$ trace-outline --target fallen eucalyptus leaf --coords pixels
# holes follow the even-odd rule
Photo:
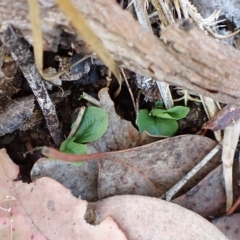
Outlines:
[[[151,196],[160,196],[164,193],[176,183],[212,149],[215,144],[215,142],[205,137],[193,135],[184,135],[163,140],[150,144],[135,148],[119,151],[98,153],[83,155],[73,155],[62,153],[51,148],[43,148],[42,153],[46,156],[70,162],[77,162],[93,160],[98,161],[99,166],[98,185],[98,195],[99,199],[114,195],[127,194],[135,194]],[[219,156],[218,154],[210,164],[201,169],[187,185],[190,187],[194,186],[199,181],[198,177],[202,178],[216,166],[220,163]]]
[[[182,206],[206,218],[213,218],[218,217],[226,213],[226,196],[222,171],[222,165],[221,165],[215,169],[211,172],[201,181],[189,191],[183,195],[173,200],[172,202]],[[238,161],[237,159],[234,163],[233,178],[234,196],[235,200],[240,194],[239,183],[240,177]]]
[[[110,240],[115,239],[122,240],[126,240],[125,236],[113,219],[109,216],[97,226],[93,226],[89,224],[83,219],[87,208],[87,202],[77,198],[73,197],[69,191],[56,181],[49,178],[42,178],[33,183],[28,184],[18,181],[14,181],[18,173],[18,168],[7,155],[3,148],[0,152],[0,180],[1,184],[0,203],[0,227],[1,225],[0,240],[7,240],[11,239],[24,240],[32,239],[47,240],[83,239],[98,240]]]
[[[225,234],[228,239],[233,240],[239,240],[240,238],[239,224],[240,220],[240,213],[229,216],[224,216],[214,220],[213,221],[212,223],[221,231]]]
[[[179,240],[190,240],[194,239],[201,240],[217,240],[215,239],[227,240],[227,237],[207,220],[192,212],[179,206],[159,199],[147,197],[126,195],[122,196],[116,196],[94,203],[90,203],[88,206],[88,210],[93,209],[96,214],[96,223],[100,222],[108,216],[112,216],[124,232],[126,235],[127,239],[132,240],[146,239],[157,240],[161,239],[168,240],[178,239]]]

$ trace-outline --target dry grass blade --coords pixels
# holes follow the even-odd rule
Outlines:
[[[120,72],[115,62],[112,58],[107,50],[101,41],[90,28],[86,22],[83,16],[74,6],[71,1],[61,0],[56,0],[56,2],[60,9],[70,20],[73,25],[81,35],[85,41],[89,44],[98,55],[109,68],[115,76],[117,79],[119,83],[119,88],[115,93],[115,98],[121,90],[121,86],[122,80]]]
[[[233,196],[232,175],[232,170],[235,151],[238,143],[240,132],[240,119],[236,120],[238,121],[232,123],[229,127],[226,128],[224,132],[223,143],[222,157],[223,167],[223,173],[225,184],[226,196],[227,200],[226,209],[227,213],[229,211],[232,205],[233,201]]]
[[[41,24],[39,7],[38,6],[38,1],[36,0],[28,0],[29,13],[31,22],[33,39],[34,47],[34,52],[35,62],[39,72],[42,76],[43,68],[43,56],[42,37]]]
[[[67,71],[70,69],[66,69],[56,73],[44,73],[43,70],[43,44],[42,37],[41,24],[40,13],[38,4],[37,0],[28,0],[29,13],[31,22],[34,47],[34,56],[36,65],[39,72],[42,78],[49,81],[53,80],[62,75]],[[81,59],[72,65],[71,67],[73,67],[79,63],[90,57],[91,56],[85,56],[85,57]]]

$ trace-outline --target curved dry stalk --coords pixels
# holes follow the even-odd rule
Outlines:
[[[232,205],[233,201],[233,191],[232,180],[233,182],[232,175],[232,171],[234,156],[239,139],[240,131],[240,119],[239,119],[235,122],[234,122],[224,130],[223,145],[222,155],[223,171],[224,180],[225,184],[226,198],[227,198],[226,209],[227,213],[229,211]]]

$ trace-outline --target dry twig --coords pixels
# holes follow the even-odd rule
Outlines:
[[[34,62],[34,58],[29,45],[23,37],[19,33],[14,30],[12,26],[4,22],[2,25],[0,30],[1,34],[1,40],[8,49],[11,54],[13,59],[16,61],[33,92],[37,100],[45,118],[47,123],[48,129],[54,142],[56,146],[59,146],[62,141],[62,135],[60,126],[56,112],[55,108],[50,98],[43,82]]]
[[[164,198],[168,201],[171,201],[172,197],[191,179],[195,174],[211,160],[218,152],[222,147],[222,144],[220,143],[212,149],[194,168],[190,171],[176,184],[160,198]]]

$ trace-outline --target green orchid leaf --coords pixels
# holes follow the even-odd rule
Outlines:
[[[64,141],[62,143],[60,147],[60,151],[71,154],[87,154],[87,149],[86,145],[82,144],[79,144],[75,142],[74,143],[75,137],[71,137],[69,138],[68,138]],[[84,162],[69,162],[69,164],[71,164],[75,166],[80,166],[84,164]]]
[[[72,137],[68,138],[64,141],[62,143],[60,147],[60,151],[71,154],[77,154],[75,155],[79,154],[77,155],[83,154],[87,154],[87,148],[85,144],[80,144],[75,142],[75,137]]]
[[[147,131],[149,134],[157,136],[162,136],[167,137],[174,136],[176,133],[178,129],[178,124],[176,120],[170,119],[164,119],[156,117],[149,115],[149,111],[145,109],[143,109],[139,111],[138,116],[137,123],[140,132]]]
[[[155,108],[150,112],[150,116],[151,115],[154,117],[156,117],[164,119],[173,119],[171,115],[169,114],[168,113],[166,109],[163,109]]]
[[[83,116],[82,120],[78,129],[74,135],[75,139],[74,141],[77,143],[85,143],[94,141],[98,139],[104,134],[107,129],[108,123],[108,115],[106,111],[102,109],[97,107],[91,106],[92,107],[87,107]]]
[[[151,112],[151,115],[154,117],[162,118],[163,119],[167,119],[178,120],[186,117],[189,112],[190,109],[187,107],[180,106],[176,106],[172,108],[167,110],[163,109],[154,108]]]
[[[168,114],[172,116],[175,120],[178,120],[186,117],[188,114],[190,110],[188,107],[180,106],[176,106],[172,108],[167,110]]]
[[[160,101],[156,101],[154,107],[155,108],[164,108],[164,104],[163,101],[162,101],[158,100]]]

